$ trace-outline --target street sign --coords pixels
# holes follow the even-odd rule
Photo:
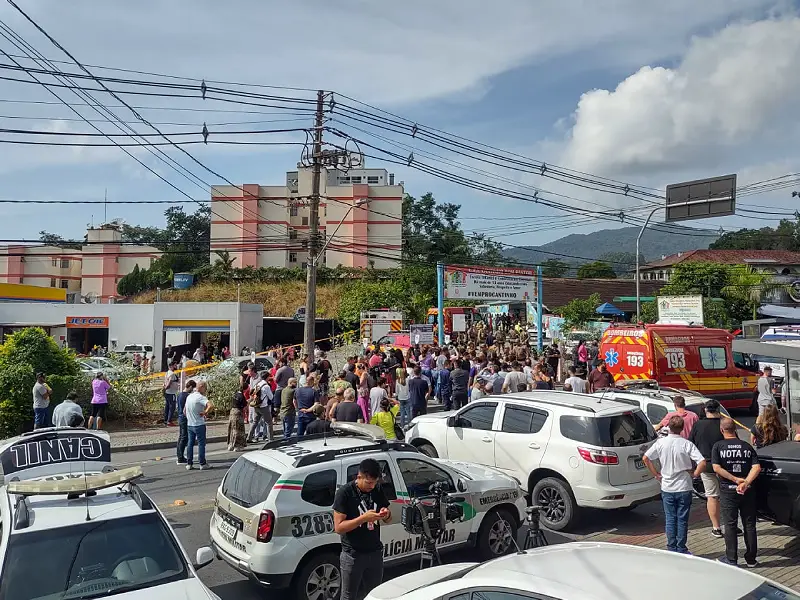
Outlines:
[[[666,189],[666,217],[665,222],[675,222],[731,215],[735,213],[735,200],[737,175],[733,174],[724,176],[668,185]]]
[[[658,296],[656,300],[658,312],[658,320],[659,324],[688,324],[703,325],[703,297],[699,296]]]

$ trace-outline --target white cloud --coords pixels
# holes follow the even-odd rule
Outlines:
[[[506,0],[498,6],[481,0],[410,0],[392,3],[369,0],[341,0],[337,2],[277,0],[237,0],[223,3],[216,0],[142,0],[134,7],[127,1],[77,0],[67,3],[44,0],[26,5],[36,19],[80,59],[89,62],[202,77],[338,90],[370,101],[398,105],[479,89],[489,78],[524,64],[594,48],[595,58],[629,66],[672,55],[684,45],[686,37],[699,27],[715,26],[733,15],[769,7],[775,0],[703,0],[673,0],[668,3],[638,0],[597,1],[593,0]],[[49,56],[60,54],[7,8],[0,8]]]
[[[574,168],[606,175],[636,176],[657,179],[679,172],[686,173],[714,168],[728,171],[781,160],[797,155],[797,107],[800,96],[800,18],[790,17],[730,25],[712,36],[694,39],[684,57],[675,68],[644,66],[612,90],[593,90],[582,95],[574,114],[574,122],[560,161]]]

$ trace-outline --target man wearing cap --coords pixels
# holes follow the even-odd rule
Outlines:
[[[49,427],[49,410],[51,390],[45,380],[45,373],[39,372],[36,381],[32,391],[33,397],[34,425],[34,429]]]
[[[759,416],[761,416],[768,405],[772,404],[776,404],[773,394],[773,389],[772,370],[770,366],[765,366],[763,369],[763,374],[759,379],[757,385],[757,391],[758,393],[757,402],[759,409]]]

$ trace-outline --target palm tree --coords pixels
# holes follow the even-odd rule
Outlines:
[[[229,276],[232,272],[235,259],[228,250],[220,250],[215,252],[218,257],[214,264],[214,268],[223,276]]]
[[[765,297],[778,290],[786,290],[788,286],[775,280],[772,274],[758,271],[749,265],[733,265],[730,269],[729,283],[721,291],[722,295],[744,301],[752,307],[752,316],[754,320],[758,318],[757,312]]]

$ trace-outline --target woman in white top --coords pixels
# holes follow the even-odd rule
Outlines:
[[[411,406],[407,380],[407,375],[405,370],[398,370],[398,379],[395,385],[395,391],[396,399],[399,404],[400,410],[399,414],[401,427],[405,427],[411,420]]]

